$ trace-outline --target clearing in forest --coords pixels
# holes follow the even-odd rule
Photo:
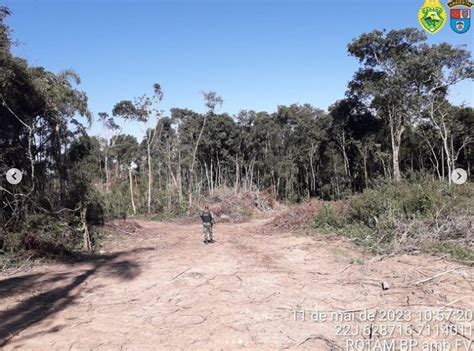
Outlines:
[[[33,267],[26,271],[3,273],[0,279],[0,339],[6,350],[71,350],[230,349],[240,348],[277,349],[348,350],[354,341],[415,340],[420,343],[439,340],[468,345],[473,327],[471,313],[474,308],[473,269],[440,258],[425,256],[374,257],[363,253],[343,238],[320,235],[310,236],[281,232],[270,232],[265,225],[272,216],[240,224],[222,223],[215,227],[215,244],[205,246],[201,240],[200,224],[165,223],[142,221],[113,222],[117,230],[113,239],[106,243],[103,254],[77,264],[64,263]],[[376,315],[377,321],[368,322],[360,319],[362,310]],[[314,321],[317,311],[328,315],[327,321]],[[392,327],[392,335],[382,335],[381,326]],[[429,320],[429,316],[446,316],[444,321]],[[404,313],[403,318],[390,316],[390,311]],[[348,311],[341,320],[333,320],[341,311]],[[452,325],[448,336],[439,327]],[[131,222],[136,229],[132,232],[127,229]]]

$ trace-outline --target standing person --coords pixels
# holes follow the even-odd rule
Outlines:
[[[209,206],[207,205],[206,205],[204,210],[201,214],[201,218],[203,222],[203,232],[204,238],[203,242],[206,244],[214,242],[213,237],[213,233],[212,233],[214,222],[215,224],[213,212],[209,210]]]

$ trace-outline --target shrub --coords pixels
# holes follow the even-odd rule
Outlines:
[[[468,248],[462,245],[455,243],[447,242],[438,243],[433,245],[429,248],[432,252],[436,252],[449,254],[450,256],[467,264],[474,267],[474,250]]]
[[[407,182],[401,182],[397,184],[385,184],[373,189],[369,189],[360,194],[353,197],[350,201],[350,220],[356,222],[362,222],[370,227],[374,227],[379,221],[394,219],[402,219],[433,216],[446,202],[447,198],[452,190],[448,189],[446,184],[437,182],[427,181],[426,180],[416,184],[411,184]]]
[[[55,217],[49,215],[41,214],[29,216],[26,220],[22,230],[22,240],[21,247],[26,250],[34,251],[39,256],[63,255],[70,251],[81,248],[81,234],[79,230],[80,226],[76,222],[76,217],[72,217],[69,224]]]
[[[324,206],[316,215],[313,222],[313,226],[326,231],[330,231],[349,237],[352,241],[377,253],[408,252],[436,252],[447,253],[453,257],[469,262],[474,255],[472,219],[474,214],[474,186],[470,184],[449,187],[446,183],[430,181],[425,179],[413,184],[406,182],[402,182],[395,184],[386,183],[365,191],[361,194],[351,197],[349,201],[349,208],[345,216],[335,210],[330,206]]]
[[[124,182],[115,186],[111,187],[110,191],[104,195],[105,209],[105,214],[108,219],[119,218],[125,219],[126,218],[130,208],[130,198],[128,186],[126,182]]]
[[[346,224],[346,220],[332,205],[324,204],[318,212],[313,222],[313,226],[320,229],[326,230],[343,228]]]

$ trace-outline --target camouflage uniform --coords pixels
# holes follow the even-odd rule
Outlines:
[[[213,240],[213,231],[214,217],[213,213],[209,210],[206,210],[201,213],[201,218],[203,221],[203,240],[205,243],[214,241]]]

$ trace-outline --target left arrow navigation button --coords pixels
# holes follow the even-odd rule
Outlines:
[[[13,185],[16,185],[20,183],[22,179],[22,172],[18,169],[14,168],[10,168],[6,173],[6,178],[9,183]]]

